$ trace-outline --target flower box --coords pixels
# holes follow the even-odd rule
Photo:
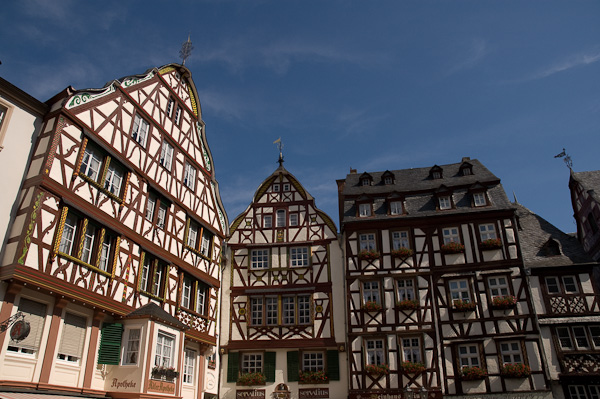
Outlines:
[[[417,300],[403,300],[397,303],[397,308],[401,310],[414,310],[418,308],[419,306],[419,301]]]
[[[361,260],[374,260],[379,259],[380,255],[379,251],[373,250],[363,250],[358,253],[358,258]]]
[[[400,367],[403,372],[410,374],[416,374],[425,371],[425,365],[422,363],[415,363],[408,361],[406,361],[402,363]]]
[[[258,373],[246,373],[242,374],[238,377],[237,384],[240,385],[248,385],[246,386],[255,385],[264,385],[266,382],[266,377],[261,373],[256,372]]]
[[[444,254],[457,254],[464,253],[465,249],[465,247],[463,244],[455,242],[450,242],[441,246],[441,252]]]
[[[301,371],[299,374],[299,382],[307,384],[322,384],[328,382],[328,378],[324,371]]]
[[[505,296],[499,296],[493,297],[492,302],[492,308],[497,309],[507,309],[514,308],[516,305],[517,301],[516,297],[515,297],[511,295],[507,295]]]
[[[475,366],[471,367],[463,367],[461,370],[460,376],[463,381],[469,381],[480,380],[486,377],[487,376],[487,372],[485,370]]]
[[[502,241],[499,239],[489,239],[482,241],[480,244],[480,248],[483,250],[491,250],[500,249],[502,246]]]
[[[387,364],[370,364],[365,366],[365,370],[369,375],[376,376],[380,376],[385,375],[389,373],[389,368]]]
[[[216,369],[216,361],[212,360],[214,361],[209,361],[208,364],[208,368],[211,369]]]
[[[529,366],[525,364],[519,363],[507,363],[502,366],[501,371],[501,375],[508,378],[523,378],[527,377],[531,375],[531,370]]]
[[[456,311],[472,311],[476,309],[476,303],[468,301],[460,300],[454,300],[452,309]]]
[[[178,377],[179,377],[179,372],[177,371],[172,367],[155,366],[152,370],[152,378],[155,379],[161,379],[172,380]]]
[[[381,304],[378,303],[374,301],[367,301],[363,306],[362,308],[368,312],[377,311],[381,310],[382,308]]]
[[[391,252],[392,257],[399,258],[405,258],[409,257],[413,255],[413,250],[408,248],[402,247],[397,249],[393,249]]]

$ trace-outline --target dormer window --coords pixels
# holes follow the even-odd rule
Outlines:
[[[359,217],[366,217],[371,216],[372,212],[370,203],[361,203],[363,204],[359,204]]]
[[[452,207],[451,201],[451,197],[449,196],[440,196],[438,199],[439,204],[439,208],[440,210],[444,210],[451,209]]]
[[[443,177],[443,169],[440,167],[436,165],[430,169],[430,178],[433,179],[442,179]]]
[[[361,179],[361,185],[364,186],[368,186],[370,185],[370,181],[367,179]]]
[[[487,196],[486,187],[477,182],[469,188],[469,192],[472,198],[472,207],[482,207],[490,205],[489,201]]]
[[[382,174],[382,180],[385,186],[386,185],[392,185],[394,182],[394,177],[395,177],[393,173],[389,171],[387,171]]]
[[[472,164],[468,162],[463,162],[460,167],[460,175],[465,176],[473,175]]]
[[[487,204],[486,196],[484,192],[480,192],[478,193],[474,193],[473,196],[473,203],[475,207],[479,207],[486,206]]]
[[[361,186],[370,186],[372,182],[373,179],[371,175],[365,172],[360,176],[359,181]]]
[[[402,201],[394,201],[390,202],[390,214],[393,215],[400,215],[404,212],[403,211]]]
[[[438,210],[448,210],[453,208],[452,191],[445,186],[446,185],[442,185],[435,191],[435,196],[437,200],[437,206]]]

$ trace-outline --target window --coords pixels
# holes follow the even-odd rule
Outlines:
[[[548,294],[576,294],[579,292],[577,280],[575,276],[562,276],[561,278],[554,276],[549,276],[545,278],[546,287]]]
[[[252,373],[258,373],[262,372],[263,368],[263,353],[242,353],[241,370],[241,374]]]
[[[459,301],[466,302],[471,302],[470,295],[469,285],[468,280],[464,279],[459,280],[449,280],[449,288],[451,300],[452,304],[453,304]]]
[[[558,327],[557,329],[556,327],[556,332],[560,347],[567,350],[572,349],[574,348],[572,339],[571,338],[570,331],[568,327]]]
[[[171,118],[172,116],[173,111],[174,101],[173,97],[169,97],[169,98],[166,109],[166,113],[168,118]]]
[[[178,126],[181,119],[181,114],[182,110],[180,106],[178,105],[176,109],[174,119],[174,124]]]
[[[46,304],[41,303],[21,297],[17,310],[23,313],[26,321],[30,324],[30,330],[29,334],[25,339],[18,341],[10,340],[6,351],[14,353],[20,353],[25,355],[34,356],[36,355],[39,349],[41,339],[44,328],[44,324],[46,316],[47,308]]]
[[[290,266],[295,267],[309,267],[309,257],[308,255],[309,251],[308,247],[302,247],[296,248],[292,247],[290,250]]]
[[[103,151],[96,147],[85,138],[84,143],[85,148],[82,154],[81,162],[78,174],[80,177],[114,198],[121,200],[122,185],[125,175],[125,168],[117,161],[109,156]]]
[[[517,341],[513,341],[509,342],[500,342],[500,353],[502,364],[518,363],[522,363],[523,359],[521,351],[521,344]]]
[[[422,360],[421,353],[420,339],[417,337],[407,337],[401,339],[403,357],[403,361],[415,363],[421,363]]]
[[[161,146],[160,163],[160,164],[168,170],[171,170],[173,156],[173,152],[174,148],[167,141],[163,141]]]
[[[578,289],[576,280],[574,276],[563,276],[562,279],[563,284],[564,288],[564,292],[567,294],[572,294],[577,293],[580,291]]]
[[[396,279],[397,284],[398,294],[398,300],[400,301],[411,300],[415,300],[416,296],[415,295],[415,281],[412,279]]]
[[[590,346],[586,331],[586,328],[582,326],[578,326],[576,327],[571,327],[571,332],[572,330],[574,340],[576,344],[579,349],[588,349],[591,347]]]
[[[251,269],[267,269],[269,266],[269,249],[255,249],[251,251]]]
[[[362,217],[366,217],[371,216],[371,204],[369,203],[362,203],[364,204],[359,204],[359,216]]]
[[[449,196],[442,196],[438,198],[439,204],[439,209],[444,210],[451,209],[452,205],[451,204],[451,197]]]
[[[251,317],[251,325],[256,326],[264,325],[271,326],[279,325],[279,303],[281,303],[281,323],[284,325],[303,325],[310,324],[311,320],[310,307],[310,295],[299,295],[295,296],[281,296],[250,297]]]
[[[281,209],[276,211],[276,227],[285,227],[286,223],[286,211]]]
[[[402,202],[400,201],[394,201],[390,202],[390,214],[393,215],[401,215],[403,212]]]
[[[175,337],[171,335],[159,330],[157,338],[155,358],[154,362],[154,366],[169,368],[174,366],[174,357]]]
[[[162,298],[164,294],[164,287],[167,276],[167,267],[166,263],[156,258],[149,254],[142,252],[143,263],[139,281],[139,287],[140,291],[158,298]]]
[[[182,307],[196,312],[203,315],[206,311],[206,299],[209,288],[202,282],[193,278],[188,275],[184,275],[182,286],[181,303]]]
[[[590,334],[593,344],[597,349],[600,348],[600,326],[595,325],[597,326],[590,326],[589,329]]]
[[[278,184],[274,184],[273,187],[273,192],[279,192],[280,190],[280,185]]]
[[[298,226],[298,214],[296,213],[291,213],[289,216],[290,221],[289,224],[293,227]]]
[[[468,367],[480,367],[480,363],[478,345],[476,344],[467,344],[463,345],[459,345],[458,348],[459,364],[461,368]]]
[[[186,161],[185,165],[184,174],[184,179],[183,181],[184,185],[193,190],[195,189],[196,178],[196,174],[197,172],[194,166],[188,162]]]
[[[365,179],[361,179],[361,185],[364,186],[370,186],[370,180],[367,178],[363,178]]]
[[[441,179],[442,177],[442,173],[439,171],[436,171],[432,172],[432,178],[435,179]]]
[[[67,212],[62,231],[62,236],[59,228],[58,231],[60,243],[58,249],[58,253],[80,264],[93,267],[107,273],[111,273],[112,267],[111,256],[118,251],[117,244],[118,242],[114,235],[99,225],[69,210],[66,206],[62,212]]]
[[[324,370],[324,353],[320,351],[306,351],[302,353],[302,371],[307,372],[315,372]]]
[[[197,355],[196,351],[185,347],[184,353],[183,378],[182,382],[186,384],[193,384],[194,382],[195,370],[195,366]]]
[[[384,341],[383,339],[369,339],[371,340],[366,340],[365,344],[366,350],[367,360],[367,365],[378,365],[385,364],[385,360]]]
[[[588,399],[584,385],[570,385],[568,386],[570,399]]]
[[[393,177],[389,176],[386,176],[384,179],[384,183],[385,185],[389,185],[393,184]]]
[[[454,227],[450,228],[444,228],[443,231],[443,236],[444,244],[447,244],[451,242],[460,243],[460,238],[459,234],[458,229],[457,227]]]
[[[492,298],[497,297],[506,296],[510,294],[507,278],[503,276],[499,277],[492,277],[488,278],[488,284],[490,296]]]
[[[66,312],[65,316],[61,340],[59,345],[58,354],[58,359],[70,362],[78,363],[82,355],[85,339],[87,321],[85,317]]]
[[[360,248],[359,249],[360,251],[365,250],[376,250],[375,235],[374,233],[361,233],[363,234],[359,234],[359,244]]]
[[[482,242],[483,241],[490,239],[496,239],[497,237],[494,224],[480,224],[479,227],[480,238]]]
[[[263,222],[264,228],[271,228],[272,226],[272,216],[270,215],[265,215],[263,219]]]
[[[156,224],[156,227],[163,229],[165,228],[169,207],[170,209],[170,202],[165,199],[161,196],[157,194],[152,191],[150,191],[148,195],[146,211],[145,218],[149,221]]]
[[[487,205],[487,201],[486,198],[485,193],[474,193],[473,196],[473,202],[475,207],[479,207]]]
[[[560,348],[564,350],[572,350],[576,349],[587,350],[593,349],[591,343],[595,349],[600,349],[600,326],[593,325],[591,326],[557,327],[555,330]]]
[[[392,249],[397,250],[401,248],[405,248],[410,249],[409,236],[408,231],[393,231],[392,234]]]
[[[209,230],[188,217],[188,225],[186,243],[187,247],[196,253],[208,258],[211,258],[211,249],[214,238],[214,234]]]
[[[288,183],[284,184],[283,185],[283,191],[290,191],[290,184],[286,184]]]
[[[462,167],[461,170],[463,176],[468,176],[473,174],[471,168],[469,167]]]
[[[127,343],[125,348],[125,352],[123,360],[123,365],[137,365],[139,356],[140,345],[141,335],[141,329],[139,328],[128,329],[128,334]]]
[[[372,302],[381,305],[381,299],[379,285],[379,281],[366,281],[362,283],[363,293],[363,303]]]
[[[557,294],[561,292],[558,279],[557,277],[546,277],[545,282],[546,280],[546,284],[547,292],[550,294]]]
[[[147,146],[146,145],[146,141],[149,128],[148,122],[142,118],[139,114],[134,115],[134,120],[132,132],[132,138],[137,142],[143,147]]]

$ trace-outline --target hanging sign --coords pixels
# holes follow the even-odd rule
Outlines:
[[[30,324],[24,320],[20,320],[15,322],[12,327],[10,331],[10,336],[13,341],[20,341],[24,339],[29,335],[30,331]]]

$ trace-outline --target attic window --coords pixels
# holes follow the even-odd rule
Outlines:
[[[473,175],[472,165],[469,163],[468,162],[464,162],[460,167],[460,173],[462,176],[466,176]]]
[[[487,200],[485,192],[476,192],[478,193],[473,193],[473,204],[475,207],[479,207],[486,206],[487,204]]]
[[[372,177],[369,173],[365,172],[360,176],[359,181],[361,186],[370,186],[372,182],[373,178]]]
[[[539,255],[547,257],[561,255],[560,247],[558,242],[551,238],[540,248]]]
[[[385,186],[386,185],[391,185],[394,183],[394,179],[395,177],[393,173],[388,170],[382,174],[382,180]]]
[[[370,180],[366,178],[362,179],[361,180],[361,185],[364,186],[369,186],[370,184]]]
[[[436,165],[430,169],[430,178],[433,179],[442,179],[443,177],[443,169],[440,167]]]

